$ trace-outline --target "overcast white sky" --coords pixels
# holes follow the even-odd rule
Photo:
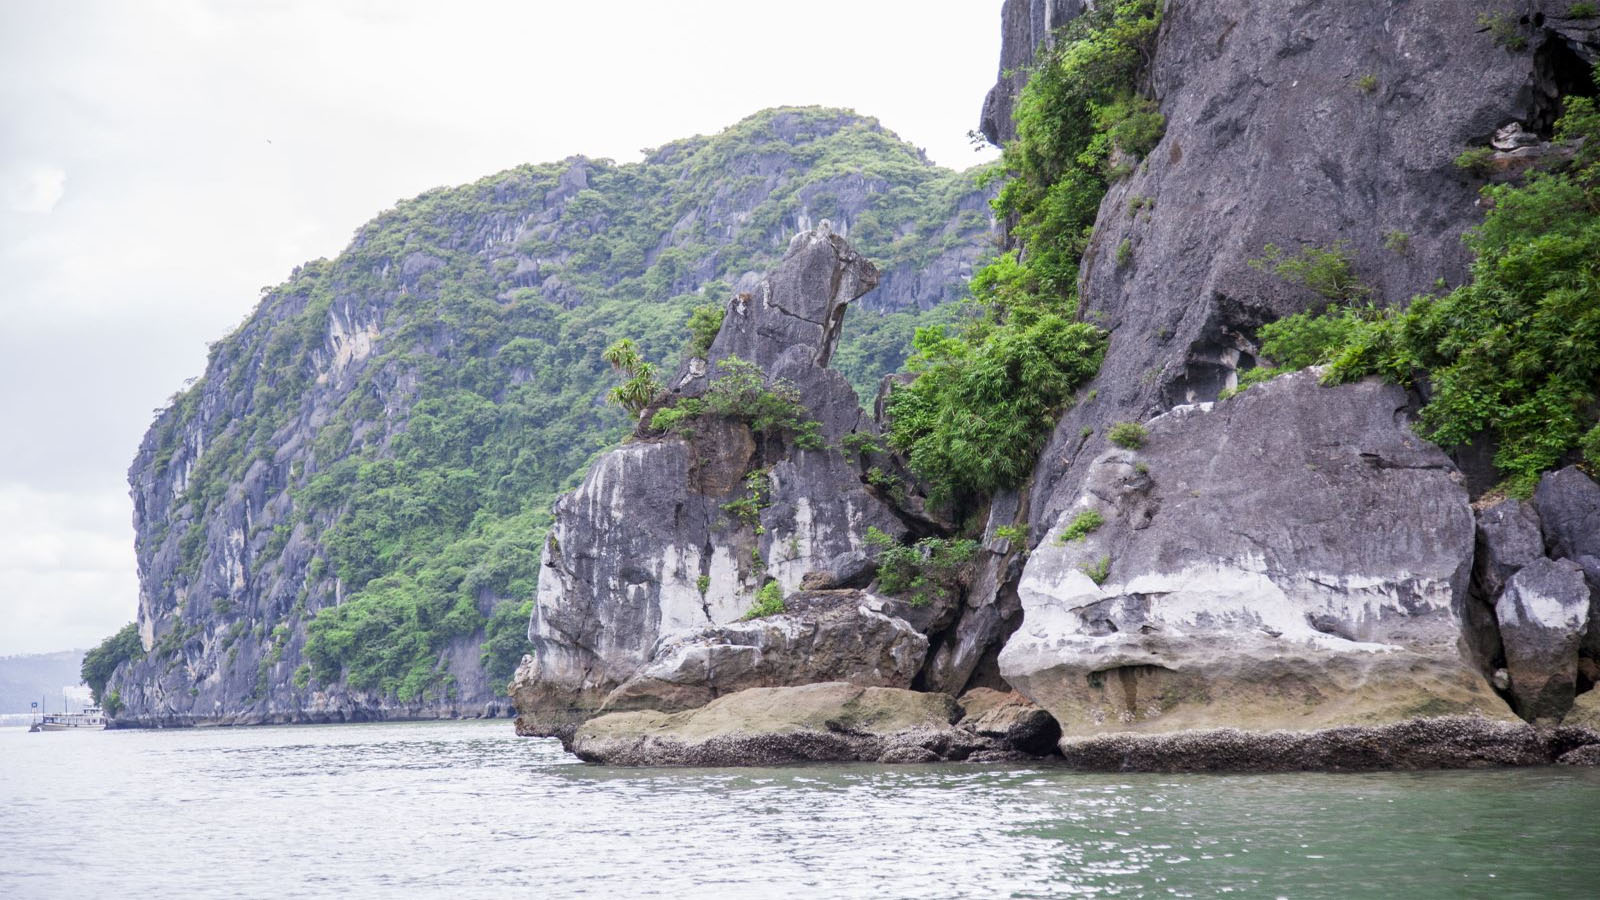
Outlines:
[[[873,116],[943,164],[961,168],[989,159],[966,139],[998,67],[1000,1],[748,0],[653,2],[399,2],[144,0],[140,3],[0,0],[0,655],[90,646],[135,616],[137,588],[125,472],[153,410],[203,369],[206,343],[225,334],[251,310],[262,286],[280,282],[299,261],[338,254],[356,227],[396,201],[438,185],[463,183],[514,165],[581,154],[627,161],[673,138],[716,131],[763,107],[788,104],[842,105]]]

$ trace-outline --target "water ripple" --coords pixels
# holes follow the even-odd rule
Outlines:
[[[1048,766],[819,766],[772,769],[615,769],[580,765],[551,741],[516,739],[504,723],[436,723],[39,735],[0,729],[0,843],[10,864],[0,891],[10,898],[112,895],[424,897],[1021,897],[1593,897],[1600,878],[1600,771],[1564,769],[1479,772],[1235,777],[1091,775]]]

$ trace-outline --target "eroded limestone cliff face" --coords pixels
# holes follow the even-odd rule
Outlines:
[[[1165,135],[1131,176],[1114,183],[1103,202],[1083,268],[1081,289],[1087,315],[1112,331],[1105,363],[1082,401],[1063,416],[1037,468],[1032,490],[1034,529],[1041,534],[1076,497],[1088,467],[1104,448],[1108,425],[1147,419],[1176,405],[1214,400],[1256,361],[1255,329],[1265,322],[1321,305],[1327,298],[1250,266],[1269,243],[1282,247],[1347,245],[1357,273],[1384,305],[1402,304],[1440,279],[1458,285],[1470,260],[1460,236],[1483,217],[1476,193],[1484,182],[1453,164],[1464,148],[1483,146],[1506,122],[1530,122],[1542,113],[1534,52],[1509,52],[1478,24],[1481,5],[1442,0],[1401,4],[1370,0],[1334,4],[1293,2],[1179,2],[1168,3],[1150,71],[1152,90],[1167,120]],[[1403,250],[1384,246],[1393,234],[1405,235]],[[1360,81],[1369,74],[1377,82],[1369,92]]]
[[[1514,125],[1545,136],[1560,94],[1584,87],[1572,62],[1593,53],[1590,31],[1523,4],[1405,3],[1189,2],[1167,2],[1149,79],[1166,121],[1165,135],[1131,175],[1113,184],[1102,205],[1079,283],[1086,314],[1112,332],[1101,373],[1061,419],[1035,471],[1030,494],[1032,531],[1041,537],[1021,576],[1024,624],[1002,652],[1002,673],[1061,718],[1066,734],[1203,727],[1313,727],[1318,723],[1375,722],[1460,711],[1505,714],[1486,677],[1528,717],[1561,715],[1566,703],[1549,701],[1544,677],[1505,671],[1506,659],[1539,659],[1539,653],[1504,646],[1497,631],[1528,618],[1501,594],[1506,572],[1472,586],[1474,520],[1467,499],[1490,482],[1481,455],[1463,451],[1453,460],[1410,433],[1415,398],[1375,383],[1324,389],[1302,372],[1214,404],[1257,359],[1256,329],[1264,323],[1326,303],[1326,299],[1249,265],[1269,245],[1345,246],[1379,304],[1402,304],[1437,281],[1460,284],[1468,259],[1460,235],[1482,219],[1477,193],[1484,182],[1452,161]],[[1549,626],[1573,640],[1551,650],[1569,671],[1578,664],[1575,633],[1589,606],[1571,578],[1540,580]],[[1112,424],[1147,423],[1152,437],[1144,450],[1121,450],[1107,441]],[[1055,538],[1088,509],[1105,514],[1105,528],[1063,545]],[[1513,28],[1525,43],[1514,47],[1484,24],[1484,14]],[[1521,699],[1522,685],[1547,700]]]

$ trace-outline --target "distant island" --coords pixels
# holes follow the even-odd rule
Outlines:
[[[80,667],[86,651],[81,648],[47,653],[17,655],[0,657],[0,715],[27,714],[33,711],[31,703],[41,703],[43,710],[52,712],[67,711],[74,705],[89,700],[88,688],[82,687]]]

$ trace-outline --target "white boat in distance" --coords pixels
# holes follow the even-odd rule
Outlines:
[[[49,731],[90,730],[103,730],[106,726],[106,720],[100,707],[96,706],[87,706],[79,713],[44,714],[30,727],[29,732]]]

